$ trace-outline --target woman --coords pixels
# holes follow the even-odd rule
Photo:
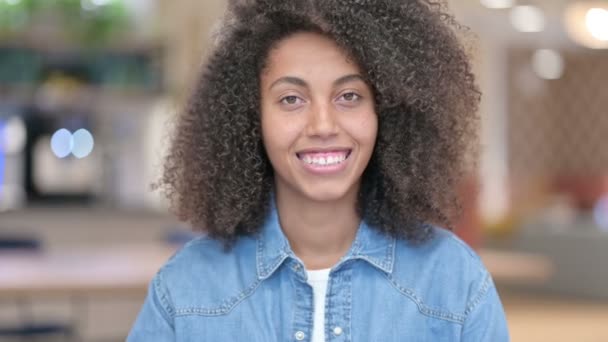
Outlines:
[[[255,0],[232,3],[214,50],[206,64],[188,106],[179,121],[161,183],[179,217],[208,233],[189,243],[162,268],[150,284],[148,296],[128,341],[509,341],[504,313],[491,278],[474,252],[447,230],[430,223],[450,226],[457,212],[455,185],[463,173],[467,151],[474,145],[479,95],[467,56],[456,35],[460,29],[440,4],[419,0]]]

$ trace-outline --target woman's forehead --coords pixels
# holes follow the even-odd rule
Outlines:
[[[335,79],[343,76],[347,74],[359,74],[359,68],[349,57],[347,53],[336,44],[332,39],[317,33],[297,33],[286,38],[279,42],[269,53],[264,74],[262,76],[270,79],[275,78],[282,77],[286,75],[304,78],[320,78]]]

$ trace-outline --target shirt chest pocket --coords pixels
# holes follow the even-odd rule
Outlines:
[[[284,328],[286,324],[281,318],[273,317],[272,312],[262,306],[258,306],[256,311],[249,303],[245,302],[228,312],[217,315],[204,315],[193,313],[176,315],[174,323],[176,333],[176,341],[195,341],[199,342],[212,341],[236,341],[259,342],[282,342],[287,340],[284,335]]]
[[[354,284],[353,293],[367,292],[365,295],[353,295],[357,299],[352,301],[352,342],[367,341],[414,341],[418,342],[431,341],[460,341],[464,316],[454,313],[445,307],[428,305],[420,295],[410,289],[400,288],[385,278],[374,282],[369,288],[374,288],[374,291],[366,291],[362,285]]]

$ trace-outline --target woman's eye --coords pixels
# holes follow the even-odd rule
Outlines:
[[[280,102],[284,104],[290,105],[294,105],[300,103],[297,101],[301,100],[296,96],[290,95],[291,96],[286,96],[281,99]]]
[[[360,96],[357,94],[353,92],[349,92],[342,95],[341,98],[348,102],[352,102],[356,101],[360,99]]]

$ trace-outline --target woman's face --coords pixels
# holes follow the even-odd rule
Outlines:
[[[261,120],[264,145],[275,172],[277,191],[288,192],[316,201],[326,201],[339,200],[349,194],[356,196],[362,174],[370,160],[376,139],[378,126],[372,91],[363,80],[358,66],[349,61],[346,54],[329,38],[313,33],[297,33],[281,41],[270,51],[265,69],[260,76],[261,94]]]

